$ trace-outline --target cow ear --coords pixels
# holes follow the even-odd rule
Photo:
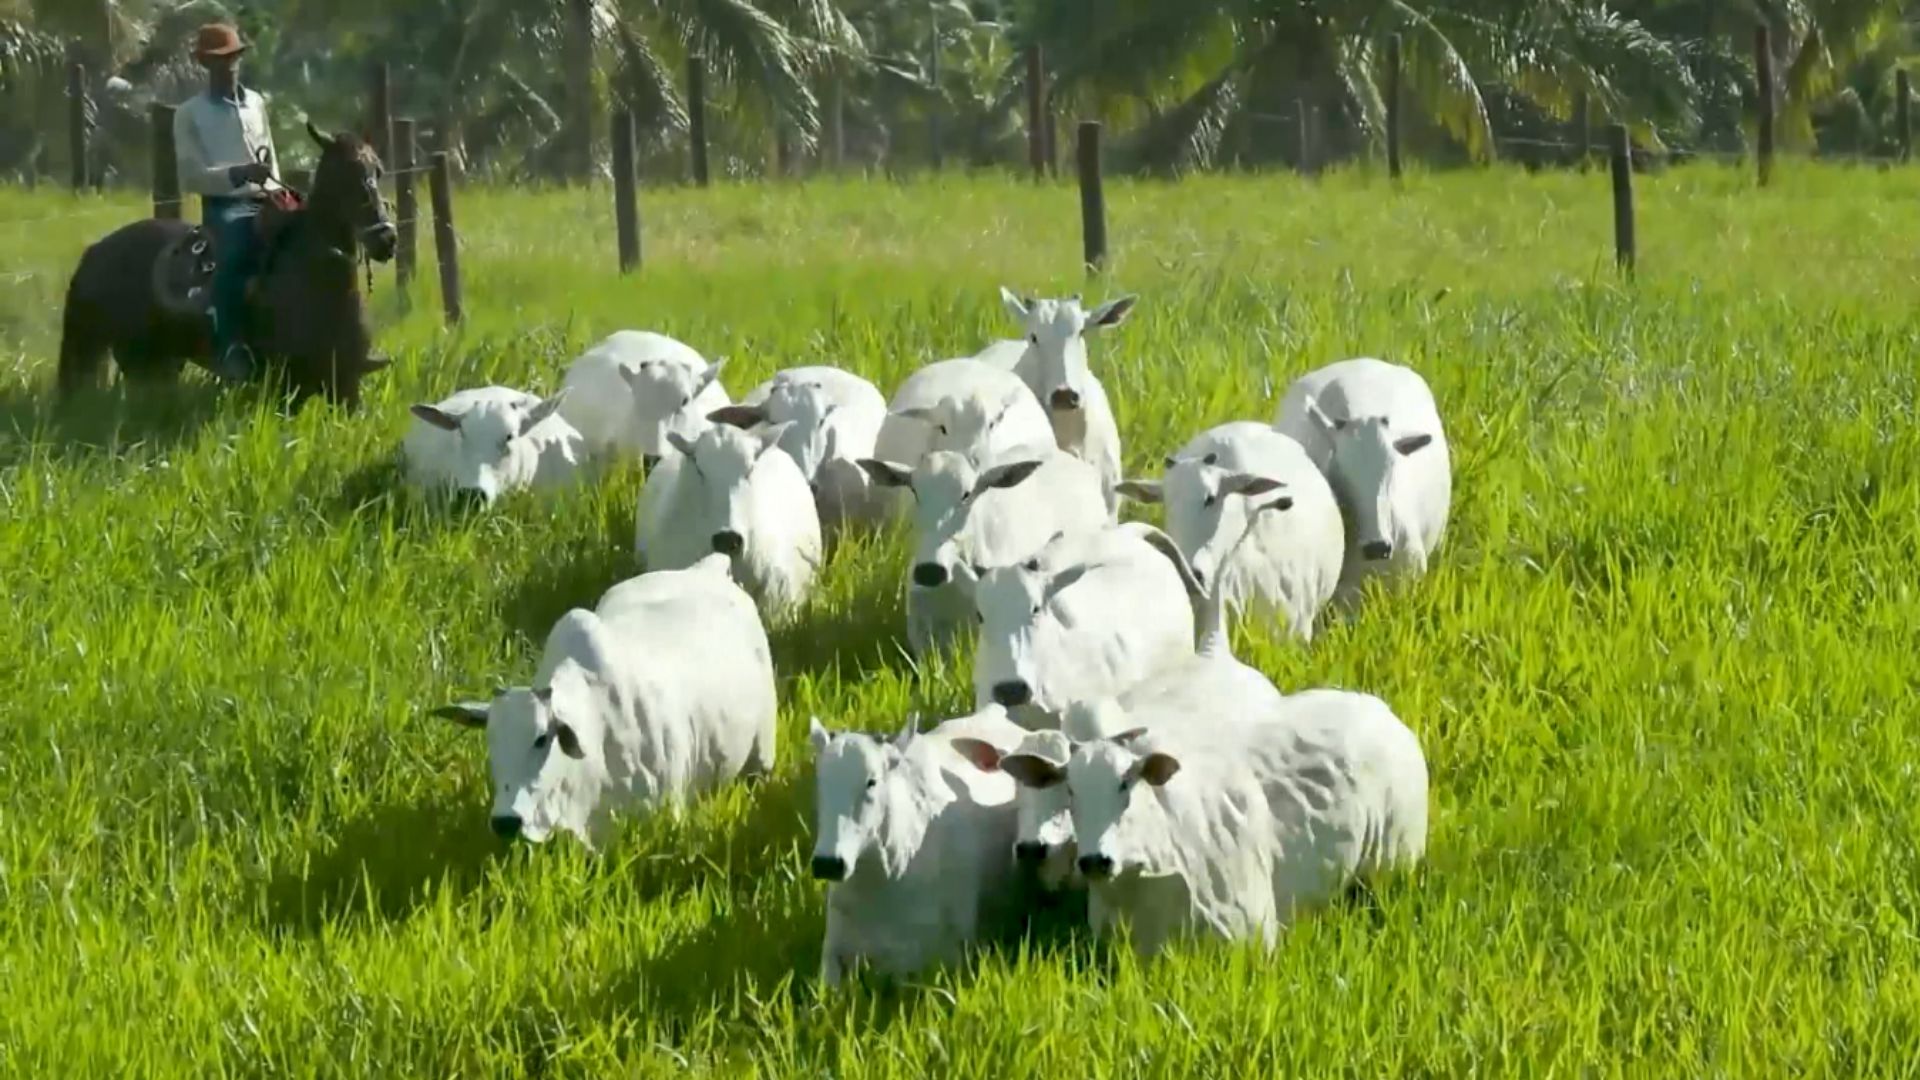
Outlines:
[[[1137,765],[1139,777],[1154,787],[1161,787],[1180,771],[1181,765],[1177,759],[1165,752],[1155,752],[1142,759]]]
[[[1044,463],[1040,460],[1028,460],[993,466],[979,476],[974,488],[976,496],[991,488],[1013,488],[1025,481]]]
[[[1268,477],[1245,474],[1236,474],[1223,479],[1220,490],[1224,494],[1232,494],[1252,497],[1266,494],[1286,486],[1282,482]]]
[[[1135,727],[1110,736],[1110,741],[1123,746],[1130,744],[1133,740],[1146,733],[1146,727]]]
[[[555,414],[560,408],[571,389],[563,387],[561,390],[534,405],[522,418],[517,434],[524,435]]]
[[[448,719],[469,728],[484,728],[488,721],[489,703],[468,701],[444,705],[432,710],[431,715],[438,718]]]
[[[831,740],[832,734],[820,721],[817,716],[810,717],[809,736],[809,742],[816,753],[823,751]]]
[[[1001,757],[1000,767],[1019,784],[1036,789],[1043,789],[1056,785],[1065,779],[1065,770],[1033,754],[1017,753]]]
[[[1320,407],[1315,396],[1309,394],[1302,400],[1302,409],[1308,420],[1324,433],[1330,433],[1344,426],[1344,422],[1336,422]]]
[[[460,423],[459,419],[432,405],[424,404],[414,404],[409,411],[413,416],[435,427],[451,432],[458,432]]]
[[[1042,605],[1051,601],[1060,593],[1079,581],[1091,567],[1082,563],[1069,568],[1054,576],[1046,583],[1041,600]]]
[[[857,464],[866,472],[873,482],[884,487],[911,487],[912,470],[902,465],[871,458],[858,459]]]
[[[583,747],[574,729],[565,722],[556,722],[553,729],[553,735],[563,753],[575,760],[584,760],[585,756]]]
[[[1393,445],[1395,450],[1402,456],[1408,456],[1430,445],[1433,441],[1433,436],[1429,434],[1420,434],[1405,437],[1395,441]]]
[[[1002,755],[1000,751],[991,744],[979,739],[962,737],[952,740],[951,744],[953,748],[977,768],[984,772],[996,772],[1000,770]]]
[[[1143,479],[1123,481],[1116,486],[1116,492],[1137,502],[1158,504],[1162,502],[1164,497],[1163,484],[1159,481]]]
[[[704,392],[719,379],[728,359],[723,357],[710,364],[701,372],[693,393],[695,397]]]
[[[678,452],[687,458],[690,462],[694,460],[695,444],[679,432],[667,432],[666,437],[669,444]]]
[[[1015,319],[1024,323],[1029,313],[1030,303],[1023,300],[1003,285],[1000,289],[1000,295],[1006,311]]]
[[[760,455],[777,448],[780,441],[796,423],[796,421],[788,421],[783,423],[768,427],[759,432],[757,436],[761,444]]]
[[[764,407],[753,405],[729,405],[710,412],[707,416],[709,422],[743,429],[750,429],[766,421],[767,415]]]
[[[1109,301],[1090,314],[1086,324],[1090,328],[1106,328],[1115,327],[1123,323],[1138,301],[1138,295],[1130,294]]]

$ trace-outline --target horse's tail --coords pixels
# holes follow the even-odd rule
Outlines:
[[[66,295],[57,379],[59,398],[66,399],[81,391],[100,386],[109,342],[104,330],[104,322],[81,290],[82,272],[77,269],[71,281]]]

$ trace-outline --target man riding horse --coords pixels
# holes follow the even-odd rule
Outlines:
[[[232,24],[212,23],[198,29],[192,56],[208,73],[208,89],[180,105],[175,112],[175,143],[179,174],[184,190],[201,195],[204,227],[213,238],[215,270],[211,287],[214,353],[211,369],[221,378],[240,383],[253,375],[253,356],[247,344],[247,283],[259,268],[258,219],[268,196],[266,183],[277,175],[278,165],[263,95],[238,83],[240,60],[248,47]]]
[[[359,284],[372,265],[393,258],[398,234],[379,188],[383,167],[369,141],[349,132],[323,132],[310,120],[304,125],[318,155],[308,192],[293,192],[276,181],[277,162],[261,93],[239,86],[236,60],[247,48],[231,25],[213,24],[199,30],[193,52],[209,73],[209,89],[177,108],[175,134],[182,187],[203,197],[204,224],[195,227],[171,217],[149,217],[123,225],[85,248],[68,284],[56,381],[63,401],[101,384],[110,355],[124,380],[151,387],[176,381],[186,362],[200,363],[228,382],[251,383],[263,375],[297,405],[318,394],[350,408],[358,403],[361,381],[391,363],[372,351],[372,327]]]

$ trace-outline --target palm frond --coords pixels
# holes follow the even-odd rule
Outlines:
[[[697,53],[723,81],[738,83],[744,81],[766,97],[776,113],[791,127],[803,151],[816,147],[820,126],[819,105],[807,82],[805,57],[797,40],[773,18],[748,0],[687,0],[680,8],[679,27],[691,50]]]
[[[22,81],[53,72],[64,58],[64,48],[58,39],[17,20],[0,21],[0,91],[12,92]]]
[[[675,85],[672,73],[655,51],[646,36],[631,26],[623,24],[614,33],[620,63],[616,77],[616,93],[631,111],[642,137],[661,139],[668,135],[685,131],[689,123],[687,108]]]
[[[1129,148],[1136,160],[1150,172],[1166,175],[1210,167],[1216,161],[1231,118],[1241,104],[1235,82],[1239,70],[1230,68],[1202,87],[1185,101],[1151,120],[1134,134]]]
[[[1462,144],[1473,159],[1484,160],[1494,157],[1494,142],[1488,110],[1473,73],[1452,40],[1426,15],[1403,0],[1388,0],[1388,28],[1402,32],[1404,75],[1410,101]]]

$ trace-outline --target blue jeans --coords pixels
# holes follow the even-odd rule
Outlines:
[[[259,254],[255,226],[261,207],[257,201],[241,198],[210,197],[203,200],[203,226],[214,236],[216,267],[211,285],[214,322],[214,363],[216,372],[234,379],[243,379],[251,375],[251,365],[243,355],[230,356],[233,347],[245,343],[247,282],[257,270]]]

